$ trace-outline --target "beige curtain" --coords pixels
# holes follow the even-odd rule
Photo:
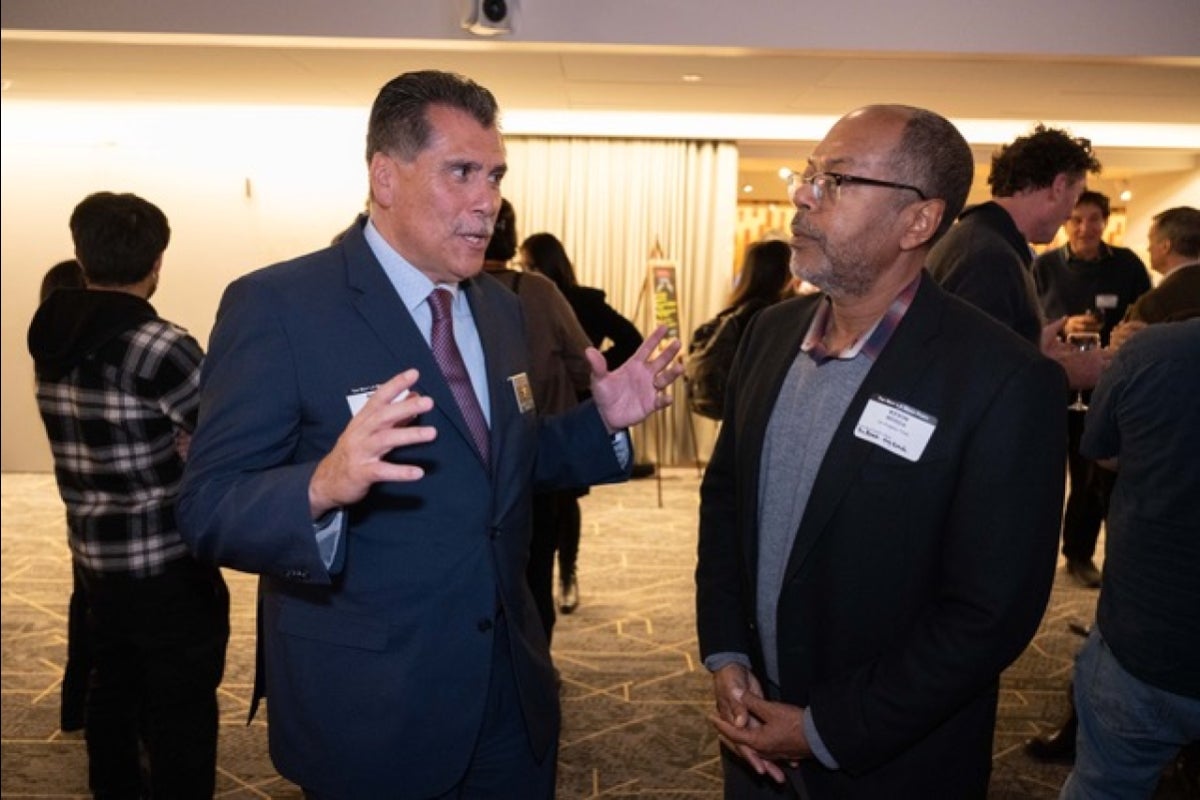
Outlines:
[[[724,306],[733,278],[738,156],[736,145],[726,142],[506,136],[509,169],[503,192],[516,209],[518,240],[543,230],[561,239],[583,284],[605,289],[610,303],[646,333],[653,328],[653,309],[647,283],[652,252],[676,265],[680,336],[685,345],[692,329]],[[676,403],[655,421],[644,424],[633,433],[638,459],[666,465],[694,463],[698,457],[706,460],[714,435],[713,424],[686,411],[681,380],[676,388]]]

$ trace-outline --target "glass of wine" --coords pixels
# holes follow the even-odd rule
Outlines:
[[[1101,341],[1099,332],[1081,332],[1069,333],[1066,338],[1067,344],[1080,351],[1086,351],[1099,348]],[[1067,406],[1069,410],[1078,411],[1086,411],[1088,407],[1083,398],[1083,390],[1076,390],[1073,402]]]

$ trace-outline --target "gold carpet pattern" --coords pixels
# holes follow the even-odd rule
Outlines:
[[[567,800],[586,798],[720,798],[721,788],[716,738],[705,717],[711,707],[710,680],[699,661],[694,624],[693,576],[696,554],[699,474],[695,468],[667,468],[655,477],[595,489],[583,499],[583,531],[579,568],[581,603],[576,613],[558,618],[553,653],[562,676],[564,721],[558,772],[558,797]],[[86,755],[82,736],[59,731],[59,686],[66,649],[66,617],[71,578],[62,507],[51,475],[7,474],[2,475],[2,599],[2,771],[0,793],[5,798],[87,798]],[[1074,586],[1060,568],[1046,620],[1026,652],[1003,676],[990,799],[1038,800],[1056,797],[1068,767],[1036,763],[1022,752],[1021,742],[1057,721],[1065,709],[1064,689],[1080,639],[1068,630],[1068,623],[1089,624],[1097,594]],[[222,798],[299,798],[300,791],[275,773],[267,754],[265,714],[248,727],[245,722],[253,675],[255,576],[225,571],[232,595],[232,634],[220,697],[221,715],[217,793]]]

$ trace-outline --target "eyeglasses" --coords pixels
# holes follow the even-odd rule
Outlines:
[[[794,193],[803,184],[810,185],[815,203],[820,204],[827,199],[833,204],[839,200],[843,184],[855,184],[914,191],[922,201],[929,199],[922,190],[911,185],[834,172],[820,172],[812,175],[793,173],[788,177],[789,192]]]

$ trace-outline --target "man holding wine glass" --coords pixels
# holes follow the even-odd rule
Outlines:
[[[1038,124],[1031,132],[1004,146],[993,155],[988,181],[993,196],[990,201],[964,209],[953,228],[931,249],[928,265],[931,275],[945,289],[971,303],[1042,350],[1043,354],[1062,365],[1072,389],[1092,389],[1111,356],[1104,350],[1078,351],[1068,346],[1059,336],[1067,321],[1064,317],[1047,322],[1039,305],[1031,268],[1033,253],[1030,244],[1046,244],[1052,241],[1085,191],[1088,173],[1099,173],[1101,166],[1087,139],[1071,136],[1067,131]]]
[[[1139,257],[1130,249],[1109,244],[1102,238],[1111,213],[1109,198],[1098,191],[1083,191],[1064,227],[1069,242],[1058,248],[1048,250],[1033,261],[1032,270],[1041,309],[1047,319],[1066,318],[1062,328],[1066,344],[1080,352],[1108,346],[1110,333],[1136,299],[1151,288],[1148,272]],[[1070,481],[1062,528],[1062,549],[1068,573],[1084,588],[1099,588],[1101,576],[1093,560],[1101,524],[1106,514],[1114,478],[1113,473],[1078,453],[1089,393],[1078,387],[1068,408],[1068,468]]]

